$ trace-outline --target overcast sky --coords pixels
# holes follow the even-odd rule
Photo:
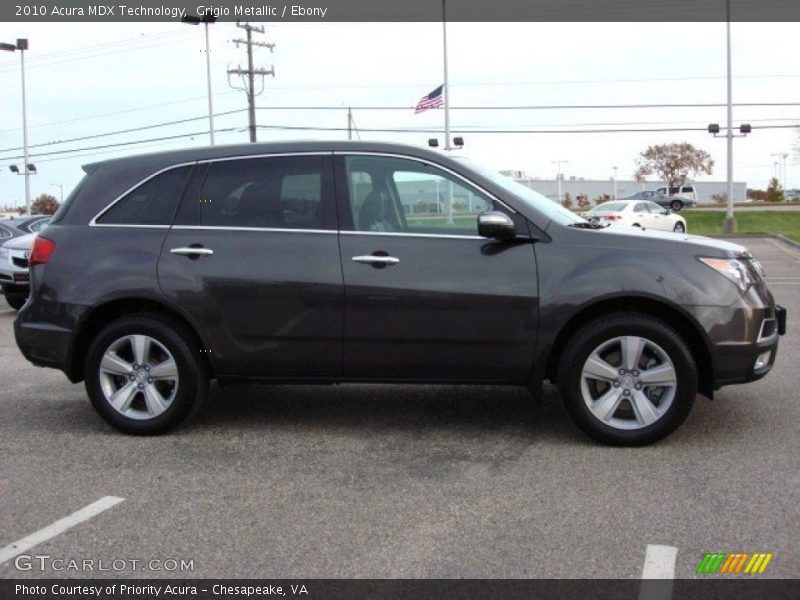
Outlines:
[[[51,142],[207,115],[203,30],[179,23],[0,24],[0,42],[28,36],[27,69],[29,143],[38,174],[31,178],[33,197],[43,192],[60,193],[52,184],[63,184],[66,195],[82,176],[80,165],[109,158],[209,143],[207,135],[39,157],[39,153],[78,149],[206,131],[207,119],[44,147]],[[565,23],[455,23],[448,25],[451,106],[678,103],[725,103],[725,25],[709,23]],[[410,106],[442,82],[442,26],[435,23],[283,24],[268,24],[262,40],[276,43],[275,53],[259,49],[255,64],[277,70],[257,100],[259,126],[347,127],[346,106]],[[499,169],[516,169],[541,178],[552,178],[557,170],[552,160],[569,160],[563,168],[566,175],[607,180],[618,166],[620,179],[632,176],[637,154],[649,144],[687,141],[710,152],[717,163],[713,175],[704,179],[723,180],[726,175],[725,141],[701,132],[498,134],[476,132],[481,129],[703,128],[709,122],[725,123],[725,108],[595,110],[452,110],[452,130],[466,138],[464,153]],[[797,61],[796,23],[766,24],[734,23],[734,102],[800,102],[800,65]],[[230,88],[225,69],[246,63],[245,50],[229,41],[244,34],[232,22],[211,25],[212,70],[215,112],[242,111],[216,119],[217,137],[217,143],[247,142],[246,96]],[[0,64],[0,203],[23,204],[23,179],[7,170],[22,143],[19,54],[1,53]],[[799,133],[796,128],[755,130],[749,137],[735,140],[735,179],[763,189],[774,172],[772,153],[791,152]],[[443,128],[443,110],[432,110],[416,116],[412,110],[353,112],[359,128]],[[734,109],[734,124],[799,125],[800,105],[791,107],[742,107]],[[258,141],[346,137],[346,132],[260,129]],[[361,132],[361,138],[423,144],[434,134]],[[789,157],[787,187],[800,187],[800,170],[796,157]],[[342,106],[338,111],[286,111],[271,106]]]

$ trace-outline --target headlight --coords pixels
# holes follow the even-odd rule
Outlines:
[[[7,260],[9,256],[9,252],[8,248],[0,247],[0,260]]]
[[[746,291],[751,284],[756,283],[744,259],[728,259],[708,258],[698,257],[699,260],[719,273],[727,278],[743,291]]]

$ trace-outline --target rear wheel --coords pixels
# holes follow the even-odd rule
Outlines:
[[[28,293],[4,291],[4,296],[7,303],[15,310],[20,310],[27,300]]]
[[[589,323],[573,337],[560,361],[559,386],[568,412],[577,425],[592,438],[607,444],[625,446],[645,445],[666,437],[685,420],[693,404],[697,388],[697,374],[692,354],[679,334],[662,321],[637,313],[618,313]]]
[[[677,233],[685,233],[685,227],[683,223],[681,222],[677,222],[674,226],[673,231]]]
[[[207,394],[208,378],[205,366],[191,337],[179,324],[151,315],[132,315],[113,322],[100,331],[91,344],[86,360],[85,381],[86,390],[94,407],[109,424],[126,433],[144,435],[158,434],[176,427],[201,405]]]
[[[679,200],[675,200],[671,201],[670,206],[673,211],[680,211],[683,207],[683,203]]]

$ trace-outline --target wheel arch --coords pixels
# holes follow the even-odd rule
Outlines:
[[[72,346],[69,363],[68,378],[74,383],[82,381],[84,377],[84,370],[87,353],[92,339],[105,325],[118,318],[133,314],[148,314],[162,317],[179,324],[192,336],[192,340],[198,348],[205,348],[203,340],[197,329],[185,315],[164,303],[150,298],[127,297],[110,300],[94,308],[82,318],[77,330],[78,332]],[[210,375],[212,378],[214,371],[209,359],[205,354],[200,354]]]
[[[681,308],[658,299],[645,296],[614,296],[599,300],[589,305],[581,307],[561,328],[550,346],[546,356],[544,378],[555,381],[559,362],[570,339],[588,322],[611,313],[626,312],[635,312],[662,319],[682,336],[691,350],[698,372],[698,391],[709,398],[713,398],[714,387],[713,366],[709,342],[705,333],[697,322]]]

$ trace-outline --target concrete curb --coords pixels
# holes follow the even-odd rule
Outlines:
[[[706,237],[722,239],[753,238],[766,238],[775,239],[795,249],[800,250],[800,244],[781,234],[765,233],[740,233],[738,234],[728,234],[710,235]]]

